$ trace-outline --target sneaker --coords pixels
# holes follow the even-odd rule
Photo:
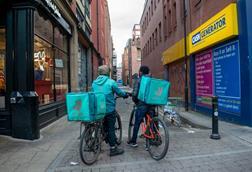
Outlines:
[[[138,137],[141,138],[145,138],[144,135],[145,134],[142,134]]]
[[[116,147],[114,148],[110,148],[110,154],[108,155],[113,156],[120,155],[124,153],[124,150],[122,149],[120,149]]]
[[[139,146],[138,145],[138,144],[134,142],[130,141],[128,141],[127,144],[132,147],[134,148]]]

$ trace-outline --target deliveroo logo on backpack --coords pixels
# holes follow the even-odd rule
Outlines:
[[[100,107],[101,110],[106,110],[105,102],[101,102]]]
[[[73,110],[76,110],[79,116],[81,114],[81,110],[80,112],[82,105],[82,101],[80,99],[75,101],[75,106],[74,104]]]
[[[155,93],[155,95],[159,97],[160,96],[162,95],[163,89],[162,87],[159,87]]]

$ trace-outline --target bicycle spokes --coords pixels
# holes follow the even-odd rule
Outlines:
[[[169,138],[168,129],[164,122],[161,118],[157,117],[154,117],[152,121],[151,120],[150,131],[153,135],[153,137],[147,139],[148,150],[153,159],[159,160],[163,158],[166,154],[168,149],[169,142]]]

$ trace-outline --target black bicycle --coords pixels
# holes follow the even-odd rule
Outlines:
[[[168,150],[169,144],[169,131],[163,119],[158,116],[157,114],[152,117],[151,112],[146,112],[146,116],[142,122],[140,127],[142,131],[142,135],[146,140],[146,148],[150,154],[152,158],[156,160],[160,160],[164,158],[166,155]],[[134,106],[130,116],[128,132],[128,141],[132,139],[134,125],[135,119],[136,106]],[[158,113],[157,109],[155,113]]]
[[[81,159],[85,164],[90,165],[91,165],[96,162],[101,151],[101,145],[103,141],[106,141],[107,133],[104,127],[104,119],[102,119],[97,121],[91,122],[82,122],[82,123],[85,127],[85,128],[81,135],[80,140],[80,146],[79,150]],[[115,130],[116,138],[116,145],[120,145],[122,141],[122,125],[120,116],[117,111],[116,114]]]

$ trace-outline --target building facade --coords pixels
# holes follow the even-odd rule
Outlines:
[[[123,85],[129,85],[129,61],[128,54],[128,50],[125,46],[124,51],[122,55],[122,81]]]
[[[116,82],[117,80],[117,55],[115,51],[114,49],[113,54],[111,61],[111,78],[115,80]]]
[[[43,127],[54,121],[65,114],[65,94],[71,89],[70,68],[70,62],[76,53],[74,48],[70,48],[70,45],[74,44],[77,37],[76,20],[75,16],[68,1],[51,1],[47,0],[39,1],[31,1],[8,1],[1,2],[1,17],[0,21],[1,43],[1,87],[0,134],[10,135],[17,138],[32,139],[36,139],[40,136],[38,130]],[[37,130],[34,132],[31,130]]]
[[[94,60],[95,62],[94,69],[98,70],[97,69],[99,65],[105,64],[111,66],[110,62],[112,58],[113,45],[111,33],[111,25],[108,4],[107,0],[92,0],[91,3],[91,14],[92,32],[91,37],[93,44],[96,49],[98,53],[94,55]],[[98,72],[94,70],[94,76],[96,77]]]
[[[124,50],[124,52],[123,56],[124,60],[123,59],[122,64],[123,68],[129,69],[127,73],[124,73],[125,76],[123,76],[124,81],[127,81],[127,84],[130,84],[128,85],[132,86],[132,81],[133,77],[138,75],[138,73],[141,63],[141,53],[140,36],[141,36],[140,25],[136,24],[135,24],[132,31],[132,38],[128,40],[128,41]],[[127,77],[127,80],[126,79]]]
[[[142,32],[141,42],[142,44],[143,64],[151,66],[153,75],[157,77],[162,77],[169,80],[171,84],[170,96],[183,97],[185,102],[188,102],[189,107],[193,110],[202,112],[207,114],[211,114],[211,102],[213,96],[217,96],[219,103],[219,116],[224,119],[246,125],[252,126],[252,122],[251,99],[246,95],[250,94],[250,82],[250,71],[249,67],[250,63],[249,58],[251,54],[249,41],[251,37],[251,24],[249,18],[251,14],[248,9],[251,2],[245,0],[237,1],[236,0],[212,1],[192,0],[188,1],[176,0],[147,0],[140,23]],[[157,56],[162,60],[162,64],[154,64]],[[161,69],[156,71],[157,66]],[[161,45],[157,45],[160,41]]]
[[[29,139],[39,139],[39,130],[66,114],[65,99],[65,93],[72,91],[88,91],[94,78],[97,76],[97,67],[103,63],[101,55],[97,48],[97,42],[93,43],[91,35],[93,30],[91,20],[92,16],[91,11],[91,0],[66,0],[62,1],[44,0],[23,0],[16,1],[0,1],[0,8],[0,85],[0,134],[10,135],[16,138]],[[105,45],[104,40],[99,45]],[[108,13],[107,18],[110,18]]]
[[[120,64],[122,63],[118,64],[117,69],[117,82],[121,84],[122,82],[122,64]]]
[[[147,65],[150,69],[150,71],[154,77],[161,78],[163,78],[164,74],[164,68],[162,62],[162,53],[164,49],[163,45],[164,39],[163,32],[164,28],[163,23],[163,0],[147,0],[145,1],[144,10],[140,21],[141,31],[141,39],[142,61],[142,65]]]

